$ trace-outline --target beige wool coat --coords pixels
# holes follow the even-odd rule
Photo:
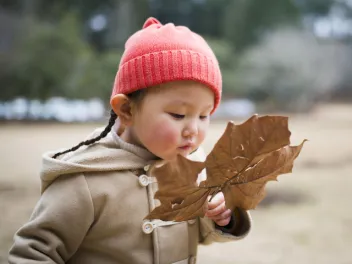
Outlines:
[[[156,220],[147,221],[143,218],[157,206],[159,201],[154,199],[154,195],[157,190],[157,183],[144,167],[153,162],[153,156],[146,150],[124,142],[112,131],[108,136],[95,144],[67,154],[57,159],[51,158],[55,152],[44,154],[41,176],[42,186],[42,194],[28,222],[15,234],[14,243],[9,253],[9,264],[63,263],[80,264],[164,264],[175,263],[179,264],[196,263],[197,247],[198,243],[224,242],[241,239],[248,234],[251,224],[249,213],[241,210],[232,216],[235,224],[227,228],[216,227],[214,223],[206,217],[179,223]],[[197,152],[189,158],[197,160]],[[98,135],[101,130],[97,130],[90,137]]]

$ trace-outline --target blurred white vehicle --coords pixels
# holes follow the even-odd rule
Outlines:
[[[24,98],[17,98],[12,101],[6,102],[0,102],[0,119],[11,120],[55,120],[61,122],[85,122],[102,120],[105,116],[106,111],[102,100],[95,98],[88,100],[70,100],[59,97],[54,97],[44,102],[37,100],[28,100]]]
[[[215,118],[223,119],[240,118],[247,118],[254,114],[255,114],[256,110],[255,104],[251,101],[247,99],[233,99],[225,101],[224,101],[220,103],[219,107],[215,112],[212,117]]]

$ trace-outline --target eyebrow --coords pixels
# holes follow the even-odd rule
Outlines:
[[[175,100],[169,103],[172,105],[182,105],[189,106],[193,108],[193,104],[180,100]],[[209,104],[207,105],[206,105],[202,108],[205,109],[211,109],[215,106],[213,104]]]

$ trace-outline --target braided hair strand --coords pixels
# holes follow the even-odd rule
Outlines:
[[[101,133],[100,135],[94,138],[84,141],[81,142],[75,146],[71,148],[61,152],[59,152],[53,155],[54,160],[55,159],[59,156],[76,150],[80,148],[82,146],[87,145],[87,146],[92,144],[107,136],[107,135],[111,130],[114,124],[117,117],[116,113],[112,110],[110,112],[110,117],[108,125],[105,128]]]

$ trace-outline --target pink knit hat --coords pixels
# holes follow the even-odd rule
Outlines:
[[[119,69],[116,76],[111,99],[117,94],[126,94],[155,85],[171,81],[184,80],[192,80],[200,82],[211,88],[215,95],[214,112],[218,105],[221,97],[222,85],[222,78],[218,62],[213,52],[204,39],[199,35],[189,30],[189,28],[182,26],[176,26],[171,23],[163,25],[155,18],[148,18],[144,24],[143,29],[138,31],[128,39],[125,45],[125,50],[120,62]]]

